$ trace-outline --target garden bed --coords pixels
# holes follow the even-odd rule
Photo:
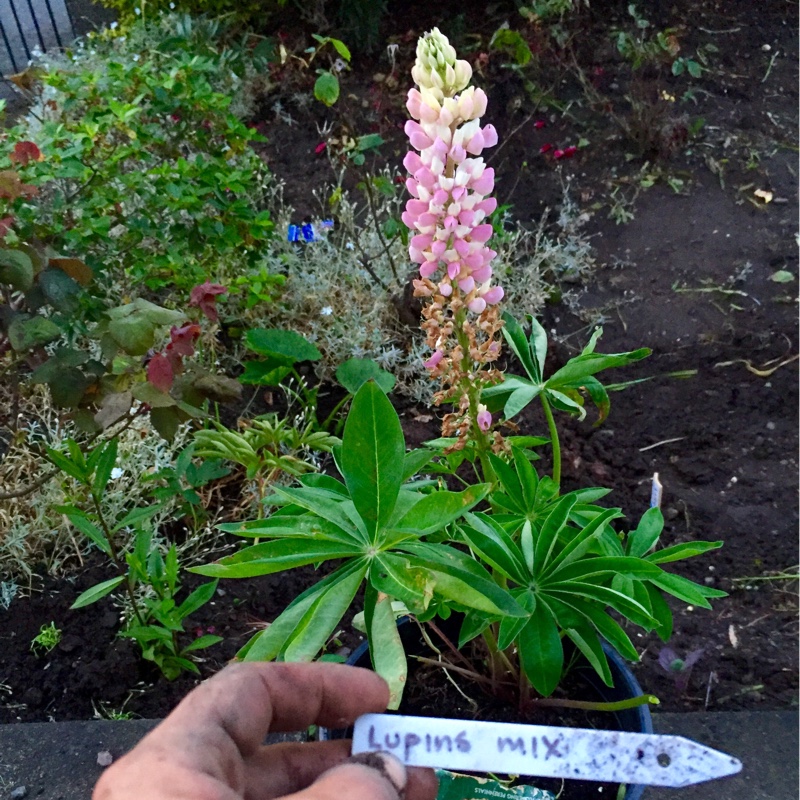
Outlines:
[[[796,144],[796,23],[786,3],[729,3],[681,1],[649,12],[657,25],[685,23],[687,48],[712,41],[718,49],[692,105],[684,105],[685,126],[702,117],[705,123],[698,137],[670,154],[628,157],[631,149],[609,116],[576,106],[572,118],[530,104],[513,72],[487,66],[490,101],[486,119],[498,129],[501,146],[490,162],[498,174],[497,196],[518,223],[535,226],[544,210],[563,207],[565,182],[584,236],[589,236],[597,266],[589,275],[560,275],[559,294],[543,309],[542,324],[555,337],[554,368],[581,349],[595,323],[603,323],[603,353],[652,346],[654,356],[619,375],[619,380],[663,376],[613,393],[610,417],[600,428],[570,420],[563,434],[564,490],[596,485],[612,487],[608,501],[634,520],[648,507],[653,472],[664,484],[665,544],[697,539],[725,541],[724,548],[686,565],[682,575],[730,593],[705,612],[674,601],[675,631],[670,645],[680,656],[703,649],[686,692],[679,692],[657,659],[662,645],[654,635],[633,641],[644,655],[634,671],[645,690],[658,695],[665,710],[783,709],[797,703],[797,581],[785,577],[797,562],[797,362],[790,360],[797,351]],[[79,719],[121,711],[145,717],[162,717],[198,679],[188,675],[169,683],[138,657],[134,643],[115,637],[119,616],[108,598],[87,609],[67,611],[80,592],[115,573],[94,554],[67,577],[35,576],[28,597],[17,597],[0,615],[0,722]],[[192,618],[191,629],[225,637],[198,663],[203,677],[215,672],[244,644],[256,625],[272,620],[311,579],[311,567],[277,576],[222,582],[214,599]],[[271,170],[285,182],[284,199],[296,209],[296,220],[321,213],[313,191],[336,177],[324,152],[316,153],[325,110],[292,109],[293,125],[271,113],[275,100],[290,101],[278,91],[263,101],[259,127],[270,140],[260,146]],[[343,109],[388,140],[380,154],[397,169],[404,153],[402,91],[382,93],[372,76],[389,68],[385,55],[354,61]],[[605,93],[623,92],[621,69],[608,33],[625,15],[625,2],[587,11],[590,34],[582,53]],[[398,407],[409,447],[439,436],[438,411],[403,400]],[[403,75],[417,34],[436,23],[447,32],[448,19],[423,19],[416,5],[391,21],[392,32],[404,32],[397,68]],[[31,652],[31,639],[53,620],[64,634],[50,653]],[[464,10],[463,29],[491,35],[498,22],[477,8]],[[572,159],[556,161],[539,150],[544,145],[566,146],[587,139]],[[534,413],[522,418],[525,433],[544,434],[544,418]],[[353,647],[358,635],[346,629],[339,637],[344,647]],[[232,505],[240,500],[235,482],[224,490]],[[793,275],[789,284],[773,280],[779,270]],[[688,369],[694,373],[682,379],[665,376]],[[769,203],[754,192],[770,192]]]

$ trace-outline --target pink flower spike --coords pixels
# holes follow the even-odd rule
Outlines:
[[[564,151],[560,149],[557,149],[553,151],[553,157],[556,161],[564,157]]]
[[[546,122],[543,120],[538,120],[534,122],[534,128],[537,129],[542,129],[546,127]]]
[[[539,150],[540,154],[545,154],[553,149],[553,145],[549,143],[546,143],[541,146]]]
[[[481,431],[486,432],[489,430],[492,424],[492,415],[489,411],[484,408],[477,415],[477,424]]]
[[[441,349],[437,349],[433,354],[428,360],[424,362],[423,366],[428,369],[434,369],[439,363],[443,359],[444,353]]]
[[[485,300],[481,297],[475,297],[467,306],[470,311],[477,314],[481,314],[485,309],[487,304]]]

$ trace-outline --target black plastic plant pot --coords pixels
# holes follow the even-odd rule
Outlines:
[[[607,687],[589,666],[577,668],[581,670],[581,677],[594,691],[601,702],[616,702],[640,696],[643,692],[636,678],[621,656],[604,641],[603,648],[608,660],[614,687]],[[652,718],[647,704],[612,713],[616,721],[616,729],[622,731],[653,734]],[[406,617],[397,622],[399,631],[406,652],[412,654],[421,651],[421,639],[418,628]],[[360,667],[371,668],[371,664],[368,642],[364,641],[360,646],[353,651],[347,660],[347,664]],[[352,730],[330,730],[320,727],[318,736],[322,740],[350,738]],[[644,793],[646,786],[637,784],[627,786],[624,800],[640,800]]]

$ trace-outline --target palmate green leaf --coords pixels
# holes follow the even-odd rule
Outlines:
[[[658,564],[667,563],[693,557],[719,548],[723,546],[723,541],[695,541],[670,546],[654,552],[647,556],[646,560]]]
[[[418,614],[426,610],[433,595],[435,580],[428,570],[415,565],[401,555],[384,552],[379,554],[372,562],[369,573],[369,582],[376,590],[399,600],[413,613]]]
[[[525,336],[524,332],[518,321],[509,312],[504,312],[502,316],[504,324],[502,331],[504,337],[509,346],[518,358],[532,381],[536,383],[541,383],[543,378],[544,363],[546,355],[547,343],[546,333],[532,316],[528,315],[528,320],[532,326],[531,345]]]
[[[604,682],[606,686],[613,687],[613,681],[607,659],[595,630],[588,626],[568,628],[565,633],[573,642]]]
[[[663,571],[656,565],[643,559],[622,556],[614,557],[598,557],[586,558],[559,567],[551,573],[546,574],[547,583],[562,583],[573,580],[585,580],[592,578],[618,574],[637,579],[657,578]]]
[[[211,564],[190,568],[189,571],[211,577],[226,578],[243,578],[271,574],[304,565],[360,555],[360,551],[355,544],[287,537],[247,547],[231,556],[225,557]]]
[[[436,492],[422,497],[393,527],[402,530],[412,530],[419,536],[424,536],[441,530],[477,504],[486,496],[491,484],[478,484],[469,487],[460,493],[445,491]]]
[[[347,501],[332,497],[323,489],[301,487],[292,488],[274,487],[274,491],[277,496],[310,511],[341,529],[350,533],[355,537],[359,537],[359,529],[348,515],[345,504]]]
[[[518,641],[519,653],[522,668],[526,676],[538,693],[544,697],[551,695],[560,680],[563,668],[564,653],[558,627],[551,611],[542,600],[539,598],[528,622],[520,632]]]
[[[465,518],[467,525],[459,527],[459,532],[470,547],[478,553],[483,560],[505,577],[519,584],[528,583],[528,573],[523,555],[518,546],[503,528],[491,516],[481,513],[466,513]]]
[[[435,582],[434,593],[467,608],[472,608],[492,615],[503,616],[523,616],[524,612],[506,590],[502,589],[480,565],[468,555],[448,546],[424,543],[407,542],[398,547],[411,555],[410,564],[429,570],[433,575]]]
[[[345,530],[313,513],[298,515],[274,515],[267,519],[222,525],[218,529],[244,537],[269,539],[283,537],[297,537],[301,535],[307,538],[333,542],[348,543],[355,547],[359,546],[360,539],[356,539],[353,533]]]
[[[407,660],[392,606],[392,597],[378,591],[368,584],[365,595],[365,619],[371,659],[375,672],[387,682],[390,692],[390,698],[387,708],[395,710],[399,707],[407,677]]]
[[[547,570],[551,555],[558,540],[559,534],[565,526],[575,502],[575,496],[566,495],[557,502],[545,517],[536,542],[534,558],[534,571],[536,575],[542,575]]]
[[[604,611],[603,607],[597,604],[575,596],[567,599],[563,593],[557,603],[561,605],[567,605],[587,619],[597,630],[602,637],[607,641],[624,657],[632,661],[639,661],[639,655],[627,634],[617,622]]]
[[[502,409],[511,394],[518,390],[527,388],[534,385],[532,382],[525,378],[508,374],[501,383],[483,388],[481,392],[481,401],[486,404],[488,409],[494,413]]]
[[[513,460],[521,488],[525,504],[530,508],[534,506],[539,484],[539,478],[528,457],[518,448],[512,445]]]
[[[605,527],[611,520],[623,516],[620,509],[611,508],[605,510],[596,516],[577,533],[551,561],[547,568],[547,576],[557,575],[559,570],[583,558],[588,552],[594,539],[602,535]]]
[[[539,395],[542,390],[540,386],[523,386],[513,391],[506,400],[503,408],[504,414],[507,419],[511,419],[518,414],[526,407]]]
[[[357,561],[350,561],[305,591],[292,601],[288,607],[263,631],[255,635],[237,654],[237,658],[247,661],[269,661],[277,658],[287,640],[311,606],[335,583],[347,578],[359,570],[361,564]]]
[[[579,380],[610,368],[619,367],[641,360],[651,354],[651,348],[641,348],[634,351],[617,354],[608,354],[588,353],[580,355],[568,361],[566,365],[552,374],[544,385],[548,388],[555,388]]]
[[[125,579],[124,575],[105,581],[92,587],[81,594],[69,608],[73,610],[85,607],[94,603],[111,593],[115,589],[122,584]]]
[[[649,598],[652,616],[656,619],[658,626],[656,630],[657,635],[665,642],[671,638],[673,629],[673,616],[672,611],[659,590],[653,585],[646,583],[644,585],[647,591]]]
[[[555,388],[546,388],[544,391],[548,399],[553,406],[559,410],[578,415],[579,420],[583,420],[586,416],[586,412],[583,406],[583,400],[576,391],[575,396],[576,400],[572,398],[565,393]]]
[[[359,514],[366,524],[370,537],[375,537],[378,531],[391,517],[403,479],[405,444],[398,416],[387,397],[374,382],[368,382],[355,395],[345,426],[341,454],[341,470],[351,498]]]
[[[547,591],[558,599],[568,603],[571,597],[576,596],[599,602],[603,608],[609,606],[637,625],[648,631],[657,627],[658,623],[648,611],[647,609],[625,594],[608,587],[575,580],[565,584],[556,584],[548,586]]]
[[[352,574],[341,578],[333,584],[312,603],[287,640],[281,655],[284,661],[311,661],[325,645],[351,604],[367,572],[367,564],[363,560]]]
[[[521,484],[518,476],[512,467],[502,459],[492,453],[489,453],[489,460],[504,492],[511,501],[510,508],[514,508],[518,510],[523,514],[526,510],[526,503]],[[495,503],[498,499],[498,493],[494,492],[491,497],[490,501]],[[509,504],[503,503],[504,507],[509,508]]]
[[[727,596],[726,592],[701,585],[681,576],[669,573],[662,570],[658,576],[649,578],[650,582],[657,587],[685,602],[702,608],[711,609],[711,605],[706,598],[723,597]]]

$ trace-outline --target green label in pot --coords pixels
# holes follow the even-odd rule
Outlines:
[[[443,770],[435,770],[439,781],[439,788],[437,800],[556,800],[550,792],[532,786],[522,785],[510,788],[495,780],[464,775]]]

